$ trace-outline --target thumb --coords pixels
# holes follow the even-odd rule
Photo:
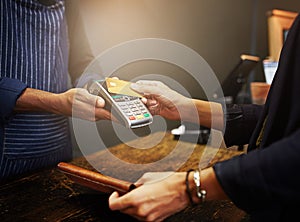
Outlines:
[[[105,102],[103,98],[102,97],[98,97],[97,95],[96,104],[95,106],[98,108],[103,108],[105,106]]]

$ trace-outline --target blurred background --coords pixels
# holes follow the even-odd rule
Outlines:
[[[229,73],[239,60],[239,56],[243,53],[255,55],[264,58],[268,56],[268,47],[267,12],[273,9],[281,9],[298,12],[300,9],[300,2],[292,0],[279,1],[273,0],[266,0],[262,1],[256,0],[224,0],[226,1],[212,0],[209,1],[201,0],[110,0],[86,0],[82,1],[82,11],[88,37],[94,54],[98,55],[105,50],[125,41],[141,38],[163,38],[179,42],[193,49],[201,55],[209,64],[212,67],[220,81],[224,80]],[[158,73],[164,73],[172,72],[176,76],[175,68],[160,67],[160,66],[148,64],[140,64],[141,69],[137,68],[138,64],[133,64],[132,67],[127,67],[119,72],[135,74],[148,73],[158,70]],[[257,67],[256,73],[254,78],[259,80],[263,78],[262,67]],[[193,95],[201,98],[201,94],[192,92]]]
[[[116,45],[126,41],[142,38],[160,38],[172,40],[185,45],[194,50],[205,59],[214,71],[221,83],[228,75],[239,61],[241,54],[257,55],[262,59],[268,57],[268,37],[267,12],[273,9],[281,9],[296,12],[300,12],[300,1],[290,0],[281,1],[273,0],[266,0],[262,1],[256,0],[208,0],[92,0],[81,1],[81,9],[90,45],[95,56]],[[204,93],[193,81],[185,71],[173,65],[156,61],[142,61],[129,64],[116,71],[115,75],[123,79],[128,80],[144,74],[154,73],[169,76],[181,83],[188,90],[192,97],[196,98],[205,99]],[[100,122],[99,131],[111,138],[106,142],[108,146],[121,142],[112,136],[108,129],[110,123]],[[264,77],[262,64],[259,64],[249,76],[250,81],[262,81]],[[178,126],[178,123],[168,122],[168,129]]]

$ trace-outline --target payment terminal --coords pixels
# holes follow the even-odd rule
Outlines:
[[[87,89],[91,94],[100,96],[104,99],[106,104],[105,109],[109,110],[125,127],[130,128],[137,128],[149,125],[153,122],[153,118],[148,110],[139,97],[131,96],[122,94],[114,93],[110,93],[106,84],[106,80],[93,80],[89,82]]]

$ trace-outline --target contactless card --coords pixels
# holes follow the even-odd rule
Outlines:
[[[112,93],[125,95],[137,97],[143,97],[142,95],[135,91],[130,88],[130,86],[131,82],[126,81],[117,79],[115,78],[106,78],[106,84],[107,86],[108,92]]]

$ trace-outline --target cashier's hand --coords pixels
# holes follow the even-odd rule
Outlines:
[[[192,100],[182,95],[171,89],[163,83],[159,81],[141,80],[131,84],[131,88],[136,91],[144,95],[144,99],[143,101],[147,106],[152,115],[160,115],[166,118],[173,120],[182,120],[186,119],[185,114],[189,113],[189,111],[193,105]]]
[[[101,97],[90,94],[86,89],[82,88],[72,88],[65,92],[61,93],[54,93],[36,89],[30,88],[26,88],[20,96],[16,102],[14,109],[15,112],[46,112],[61,115],[67,116],[71,116],[91,121],[96,121],[102,119],[107,119],[116,120],[111,114],[110,112],[104,109],[105,102]]]
[[[56,95],[58,96],[57,109],[60,114],[68,116],[72,116],[91,121],[96,121],[102,119],[114,119],[109,111],[104,109],[105,101],[101,97],[90,94],[86,89],[80,88],[73,88],[63,93]]]
[[[166,177],[166,173],[146,173],[137,182],[138,187],[130,192],[122,196],[115,192],[109,197],[109,206],[111,210],[118,210],[123,213],[131,215],[141,221],[162,221],[166,218],[182,210],[188,206],[189,201],[186,193],[185,180],[186,173],[183,172],[179,173],[174,173],[170,174]]]

